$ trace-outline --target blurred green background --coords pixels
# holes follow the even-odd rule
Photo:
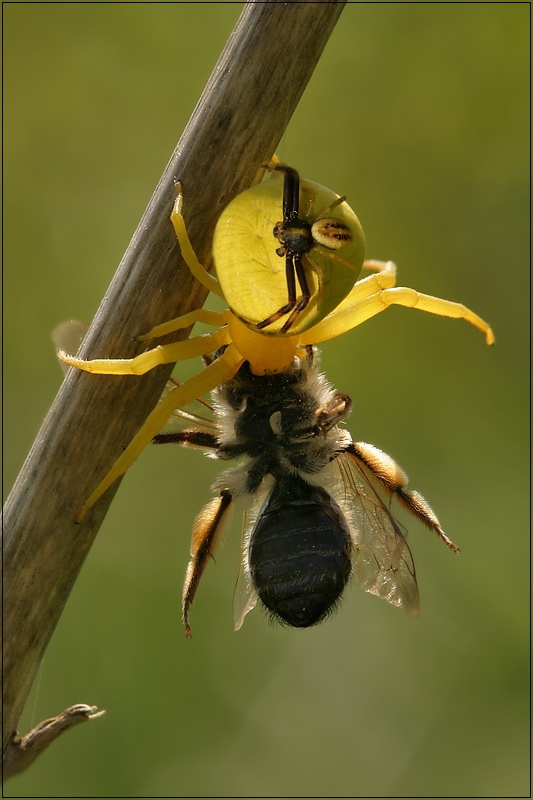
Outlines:
[[[418,622],[351,586],[337,616],[314,630],[294,631],[272,627],[257,609],[237,635],[232,631],[232,596],[238,565],[239,536],[233,536],[205,576],[192,616],[194,639],[186,642],[178,615],[193,516],[207,500],[219,467],[198,453],[166,448],[147,450],[125,478],[78,581],[43,662],[20,731],[78,701],[108,709],[104,718],[64,735],[28,772],[7,784],[6,794],[52,796],[325,796],[524,796],[528,791],[528,385],[528,5],[516,3],[354,3],[347,7],[277,152],[305,175],[345,195],[363,223],[370,257],[396,260],[401,284],[466,304],[492,323],[498,341],[491,350],[471,327],[397,307],[323,348],[322,367],[337,388],[355,398],[350,427],[355,439],[375,443],[399,461],[464,552],[457,558],[415,521],[409,521],[423,609]],[[61,381],[49,335],[55,323],[72,317],[89,322],[242,7],[238,4],[15,4],[5,6],[5,478],[10,488]]]

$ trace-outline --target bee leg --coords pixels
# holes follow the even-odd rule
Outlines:
[[[212,434],[198,430],[186,430],[179,432],[171,432],[158,434],[152,438],[152,444],[168,444],[166,443],[177,444],[187,447],[195,447],[204,450],[218,451],[219,445],[217,437]]]
[[[460,552],[459,548],[452,542],[444,532],[436,515],[422,495],[415,491],[406,491],[408,479],[405,473],[392,458],[374,446],[366,443],[358,442],[350,445],[345,452],[363,464],[386,488],[390,492],[396,496],[399,502],[413,514],[428,528],[437,534],[450,549],[456,553]]]
[[[205,506],[196,519],[193,529],[191,545],[191,559],[187,569],[182,598],[182,616],[187,638],[191,638],[191,630],[189,622],[189,611],[194,599],[200,579],[207,564],[208,557],[213,556],[214,550],[221,540],[224,526],[229,516],[229,512],[232,502],[232,496],[228,491],[222,491],[220,497],[214,499]]]
[[[352,407],[352,401],[349,396],[341,393],[336,393],[325,405],[318,408],[315,413],[316,420],[315,427],[318,433],[322,433],[326,432],[343,420],[350,414]]]

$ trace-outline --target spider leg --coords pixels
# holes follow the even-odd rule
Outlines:
[[[296,276],[300,285],[301,295],[300,299],[292,311],[289,317],[282,327],[280,331],[282,334],[287,332],[301,312],[306,308],[310,300],[311,295],[308,284],[304,265],[303,265],[301,256],[297,255],[294,258],[294,265],[296,273]]]
[[[189,269],[193,275],[200,283],[210,291],[223,298],[223,294],[218,279],[209,273],[199,261],[195,253],[188,236],[184,219],[181,212],[183,201],[183,195],[181,183],[177,182],[175,183],[177,195],[170,218],[180,245],[182,255]]]
[[[144,341],[150,339],[161,337],[165,335],[190,326],[198,322],[219,327],[225,323],[225,312],[218,312],[200,308],[156,326],[151,329],[145,334],[135,337],[137,341]]]
[[[244,360],[233,345],[229,345],[222,355],[197,375],[179,385],[160,400],[133,439],[115,462],[110,470],[84,504],[77,518],[78,523],[83,518],[88,510],[99,498],[119,477],[125,473],[153,438],[165,425],[172,412],[207,393],[220,384],[226,382],[238,371]]]
[[[179,342],[156,347],[131,359],[101,359],[85,360],[68,355],[60,350],[57,355],[64,362],[81,370],[98,374],[129,375],[142,375],[159,365],[179,361],[204,355],[215,351],[222,346],[231,343],[227,329],[225,327],[211,334],[207,334]]]
[[[283,207],[283,217],[285,223],[297,218],[299,213],[299,198],[300,180],[298,172],[293,168],[285,164],[282,164],[278,161],[276,156],[274,156],[271,163],[263,166],[265,169],[271,172],[282,172],[284,176]]]
[[[294,307],[296,303],[296,276],[295,269],[296,257],[291,253],[287,253],[286,258],[286,279],[288,294],[288,302],[267,318],[256,325],[257,329],[261,330],[270,325],[291,311]]]
[[[229,492],[223,491],[219,497],[214,499],[204,507],[196,519],[193,530],[191,545],[191,559],[188,566],[182,596],[182,616],[187,638],[191,638],[191,629],[189,623],[189,610],[196,593],[200,579],[207,564],[208,558],[213,555],[214,549],[221,539],[224,526],[228,518],[233,498]]]
[[[475,313],[462,304],[420,293],[414,289],[394,286],[396,269],[392,262],[385,262],[383,269],[357,283],[349,294],[334,311],[312,328],[300,335],[299,340],[300,344],[314,344],[334,338],[366,321],[392,305],[399,305],[413,308],[437,315],[457,319],[464,319],[485,334],[487,344],[492,345],[495,340],[493,332],[489,325]],[[373,269],[383,262],[365,262],[365,267]]]
[[[333,313],[347,305],[351,306],[356,302],[383,289],[394,287],[396,283],[397,268],[395,263],[391,261],[386,262],[374,260],[365,260],[362,266],[362,269],[370,270],[374,273],[356,282],[348,295],[341,303]],[[340,260],[335,252],[325,254],[333,260]]]

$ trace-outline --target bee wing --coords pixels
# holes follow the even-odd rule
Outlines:
[[[251,529],[257,515],[257,511],[248,509],[243,512],[242,519],[241,542],[241,559],[239,572],[234,591],[233,601],[234,631],[240,630],[248,613],[254,609],[258,601],[258,595],[253,586],[248,565],[248,542]]]
[[[241,545],[241,560],[239,572],[234,592],[233,602],[234,622],[234,631],[239,630],[242,626],[246,615],[255,608],[260,598],[252,582],[249,566],[249,540],[257,518],[271,490],[271,484],[267,481],[265,486],[257,493],[250,505],[243,513],[242,518]]]
[[[251,585],[250,579],[243,565],[241,565],[234,595],[234,630],[237,631],[242,627],[245,618],[248,613],[255,608],[258,601],[258,596],[256,591]]]
[[[218,433],[218,425],[213,416],[213,407],[205,401],[199,399],[178,410],[174,411],[163,428],[166,432],[190,429],[200,430],[211,433]],[[51,335],[56,351],[60,350],[75,356],[90,326],[85,323],[75,320],[68,320],[56,326],[52,331]],[[164,399],[179,383],[171,377],[165,387],[160,399]],[[64,374],[69,370],[70,366],[58,359],[58,363]]]
[[[392,605],[402,608],[413,617],[419,616],[419,598],[414,561],[406,539],[407,531],[394,517],[389,509],[393,493],[377,479],[370,469],[352,452],[340,453],[336,460],[342,481],[341,494],[344,490],[344,505],[349,520],[355,547],[354,565],[355,577],[360,588],[383,599]]]

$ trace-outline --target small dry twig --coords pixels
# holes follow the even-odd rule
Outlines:
[[[32,729],[28,734],[21,738],[16,735],[11,739],[4,760],[4,769],[10,776],[25,770],[49,745],[53,741],[65,731],[83,722],[97,718],[105,714],[104,710],[98,711],[97,707],[79,704],[67,708],[57,716],[44,720]]]

